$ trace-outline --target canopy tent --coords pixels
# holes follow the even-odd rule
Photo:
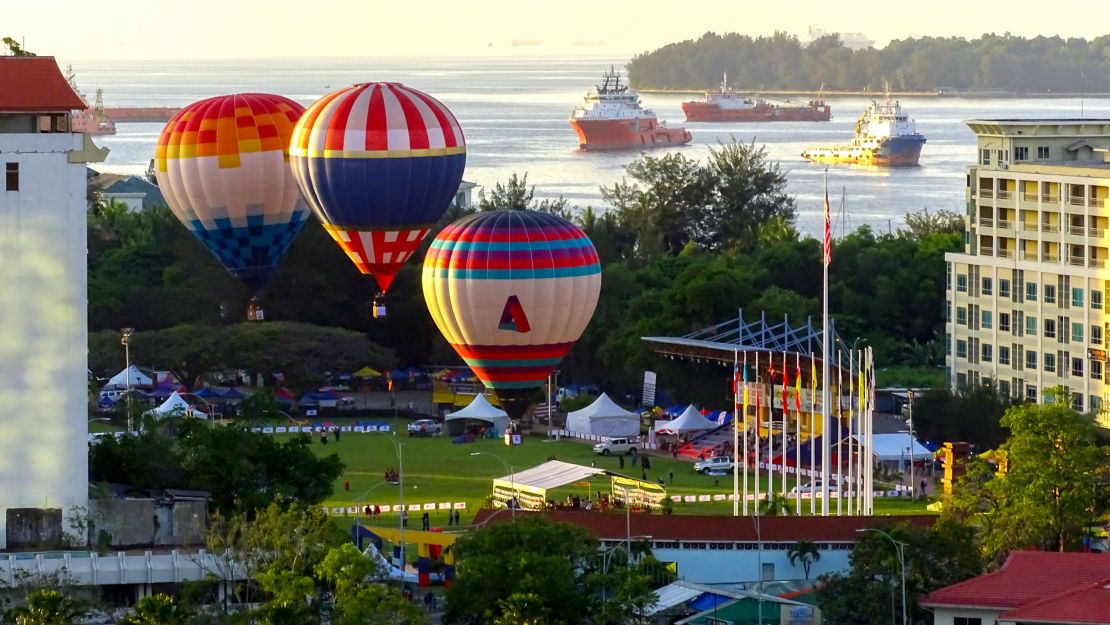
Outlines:
[[[912,454],[909,453],[911,436],[907,432],[895,433],[873,434],[873,451],[878,460],[892,462],[910,459],[917,460],[925,460],[933,458],[933,453],[913,438]]]
[[[211,387],[204,387],[194,393],[197,397],[208,399],[221,397],[221,392]]]
[[[595,401],[585,408],[571,412],[567,415],[566,429],[576,434],[595,435],[610,437],[637,436],[640,432],[640,422],[637,414],[624,409],[611,400],[607,394],[603,393]]]
[[[300,398],[299,403],[303,407],[335,408],[343,397],[337,393],[329,390],[325,391],[309,392],[305,394]]]
[[[230,401],[235,401],[244,399],[245,395],[239,391],[232,387],[220,394],[220,398]]]
[[[141,372],[134,364],[130,364],[127,368],[121,371],[111,378],[106,383],[105,388],[126,388],[129,383],[131,387],[148,387],[153,385],[153,381],[151,377]]]
[[[556,460],[551,460],[526,470],[518,472],[493,480],[493,493],[496,500],[506,502],[509,498],[516,497],[520,507],[528,509],[542,509],[546,501],[547,490],[585,480],[600,474],[607,474],[605,470],[593,467],[588,467]]]
[[[157,407],[147,411],[147,414],[151,414],[157,417],[178,416],[193,416],[206,419],[206,415],[200,410],[195,408],[182,398],[180,394],[176,391],[171,394],[167,400]]]
[[[367,378],[374,378],[381,377],[382,374],[378,371],[368,366],[364,366],[364,367],[356,371],[351,374],[355,377],[366,379]]]
[[[691,404],[679,417],[673,420],[664,422],[657,422],[655,426],[655,431],[663,433],[676,434],[713,429],[719,427],[717,423],[708,420]]]
[[[449,435],[457,435],[463,432],[467,420],[474,420],[486,422],[492,425],[498,434],[505,432],[509,426],[510,420],[506,412],[491,405],[483,394],[479,394],[465,407],[457,411],[445,415],[445,426]]]

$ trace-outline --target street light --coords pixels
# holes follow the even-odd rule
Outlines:
[[[515,474],[512,466],[497,455],[489,452],[473,452],[469,455],[474,456],[485,455],[493,457],[502,463],[508,469],[512,491],[512,495],[509,500],[508,504],[511,511],[511,516],[515,521],[515,515],[517,492],[515,486]]]
[[[908,544],[897,540],[887,532],[876,528],[862,528],[855,531],[861,533],[870,531],[880,534],[890,541],[895,547],[901,570],[902,619],[902,625],[909,625],[907,618],[907,607],[905,581],[905,571],[904,548]]]
[[[398,516],[399,530],[398,544],[401,563],[400,568],[402,573],[399,577],[400,585],[403,591],[404,585],[404,573],[406,565],[404,539],[405,519],[407,515],[407,510],[404,504],[404,492],[403,453],[402,444],[391,438],[386,438],[394,447],[397,455],[398,461],[399,499],[399,504],[401,507],[401,511]],[[395,432],[391,434],[395,436]]]
[[[553,397],[553,387],[557,386],[557,381],[560,370],[553,370],[548,378],[547,393],[547,435],[550,439],[551,434],[552,422],[554,412]]]
[[[134,332],[134,328],[129,327],[121,328],[121,343],[125,349],[125,381],[127,404],[127,424],[128,434],[133,433],[132,412],[132,402],[130,384],[130,369],[131,365],[130,361],[129,352],[130,339]]]

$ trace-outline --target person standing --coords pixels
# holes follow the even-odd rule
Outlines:
[[[618,456],[619,462],[619,468],[623,469],[625,465],[624,460],[624,458],[623,453],[622,455]]]
[[[669,482],[672,486],[673,485],[674,471],[672,470],[670,471],[669,472]]]
[[[401,515],[402,527],[407,528],[408,526],[408,514],[407,510],[403,509],[402,508]]]

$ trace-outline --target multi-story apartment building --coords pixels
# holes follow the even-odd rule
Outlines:
[[[1110,286],[1110,270],[1106,267],[1110,249],[1110,119],[1003,119],[967,121],[977,136],[977,163],[967,169],[964,252],[947,254],[947,364],[952,388],[990,385],[1005,395],[1041,403],[1046,388],[1065,387],[1076,409],[1097,413],[1101,424],[1110,428],[1110,380],[1108,376],[1106,296]]]

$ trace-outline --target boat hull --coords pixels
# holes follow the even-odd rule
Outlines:
[[[681,145],[691,142],[692,134],[683,128],[660,127],[654,118],[622,119],[580,119],[572,118],[569,123],[579,137],[579,149],[586,151],[654,148]]]
[[[682,103],[682,108],[688,122],[763,122],[786,121],[829,121],[831,117],[831,109],[828,105],[807,107],[791,107],[757,106],[751,108],[735,109],[723,108],[715,104],[704,102],[691,101]]]
[[[874,166],[901,167],[910,167],[919,165],[919,158],[926,139],[920,134],[890,137],[874,141],[854,142],[848,145],[813,148],[802,153],[802,157],[813,162],[831,164],[852,164]]]

